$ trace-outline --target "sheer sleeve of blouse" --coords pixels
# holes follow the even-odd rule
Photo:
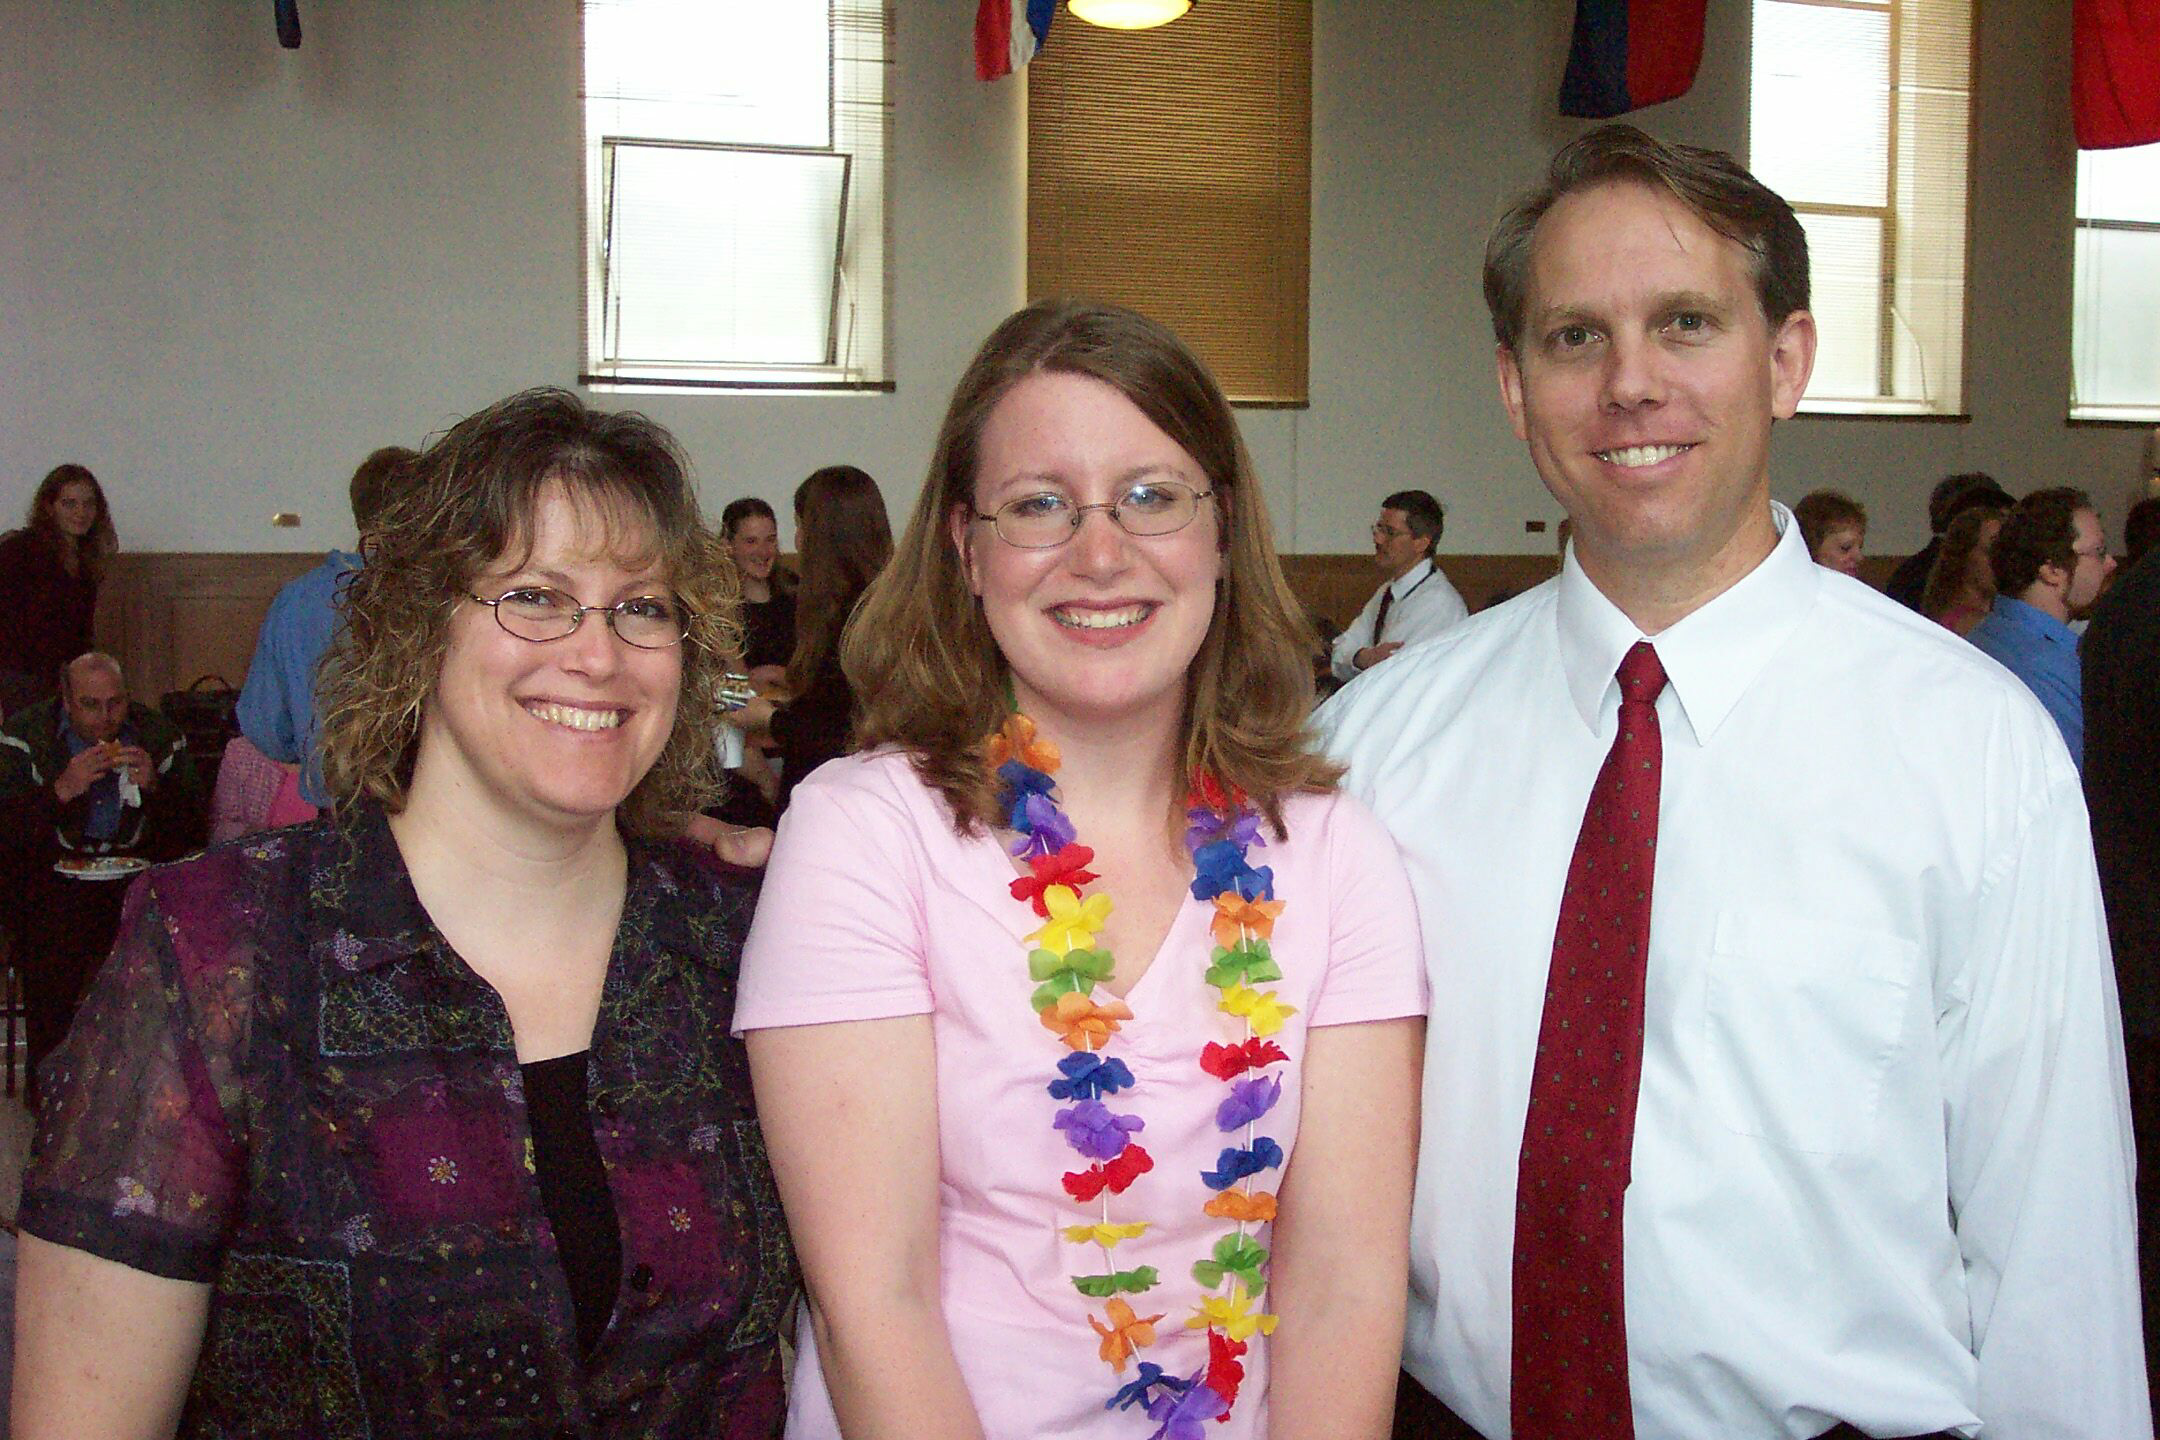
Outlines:
[[[245,1035],[256,967],[229,902],[213,899],[201,887],[167,881],[206,862],[198,861],[137,880],[126,900],[114,950],[89,991],[66,1041],[40,1074],[45,1093],[19,1219],[22,1231],[160,1276],[197,1282],[211,1279],[243,1200],[246,1171],[236,1057]]]

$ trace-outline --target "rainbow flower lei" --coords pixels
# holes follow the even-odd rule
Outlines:
[[[1220,992],[1219,1010],[1242,1022],[1242,1039],[1203,1046],[1197,1065],[1228,1088],[1215,1117],[1228,1143],[1199,1179],[1209,1195],[1202,1212],[1230,1226],[1190,1272],[1201,1294],[1184,1326],[1207,1333],[1208,1362],[1190,1375],[1174,1376],[1146,1360],[1105,1402],[1105,1408],[1138,1408],[1158,1425],[1148,1440],[1201,1440],[1207,1420],[1227,1421],[1237,1398],[1251,1336],[1273,1334],[1278,1317],[1255,1309],[1267,1287],[1268,1254],[1253,1230],[1276,1219],[1275,1193],[1256,1187],[1285,1160],[1279,1143],[1256,1129],[1281,1098],[1286,1052],[1270,1038],[1296,1010],[1259,985],[1282,978],[1269,950],[1273,926],[1285,906],[1273,897],[1272,870],[1247,864],[1248,849],[1261,844],[1258,813],[1211,776],[1201,775],[1189,794],[1185,843],[1196,865],[1192,894],[1215,905],[1207,984]],[[1055,801],[1058,749],[1016,712],[986,742],[986,756],[1000,778],[1006,822],[1019,835],[1010,852],[1030,866],[1010,887],[1045,923],[1027,938],[1033,1009],[1067,1049],[1047,1090],[1061,1104],[1050,1123],[1089,1164],[1062,1177],[1062,1189],[1093,1218],[1060,1229],[1065,1241],[1100,1249],[1103,1269],[1070,1277],[1081,1296],[1104,1302],[1102,1315],[1088,1314],[1101,1357],[1120,1379],[1137,1352],[1153,1344],[1164,1313],[1141,1315],[1130,1300],[1164,1283],[1154,1266],[1117,1269],[1114,1250],[1149,1229],[1147,1220],[1112,1219],[1110,1201],[1155,1165],[1135,1136],[1146,1127],[1140,1115],[1116,1112],[1104,1100],[1137,1086],[1129,1066],[1104,1052],[1131,1012],[1121,999],[1094,993],[1114,972],[1113,957],[1095,941],[1112,908],[1109,895],[1083,893],[1098,877],[1087,868],[1094,858]]]

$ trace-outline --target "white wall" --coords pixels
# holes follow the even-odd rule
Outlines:
[[[125,545],[140,550],[314,550],[350,539],[342,483],[359,456],[381,442],[413,443],[456,416],[529,383],[570,383],[580,364],[580,166],[575,0],[301,0],[304,48],[280,52],[259,0],[107,0],[95,5],[0,2],[0,518],[18,516],[40,474],[63,458],[88,462],[109,485]],[[1286,550],[1360,550],[1378,497],[1403,485],[1426,484],[1452,504],[1447,551],[1543,551],[1523,521],[1558,517],[1499,414],[1476,267],[1491,218],[1577,126],[1552,114],[1572,6],[1563,0],[1316,0],[1312,407],[1244,415]],[[1840,483],[1871,507],[1876,549],[1908,549],[1922,539],[1921,497],[1946,470],[1989,467],[2013,487],[2086,483],[2115,515],[2140,466],[2142,431],[2067,427],[2070,141],[2067,6],[1988,5],[1979,50],[1968,425],[1802,419],[1782,428],[1773,465],[1780,496]],[[833,397],[637,396],[691,451],[708,505],[753,491],[781,503],[810,468],[845,459],[872,470],[902,513],[911,502],[948,388],[981,336],[1023,296],[1024,84],[971,79],[969,0],[896,0],[895,394]],[[1740,149],[1746,134],[1747,0],[1712,0],[1705,69],[1690,97],[1636,117],[1662,136]],[[271,529],[273,510],[299,511],[300,529]]]

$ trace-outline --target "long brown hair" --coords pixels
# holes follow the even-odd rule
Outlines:
[[[1940,621],[1966,590],[1971,557],[1981,546],[1983,533],[1990,522],[2000,520],[2002,511],[1983,506],[1962,511],[1949,521],[1925,582],[1919,611],[1928,618]],[[1975,597],[1981,610],[1988,609],[1995,596],[1991,565],[1989,582]]]
[[[798,558],[803,574],[797,594],[796,646],[787,665],[788,686],[798,695],[805,692],[839,647],[841,634],[861,598],[893,555],[893,543],[884,501],[873,477],[853,465],[821,467],[802,482],[795,494]]]
[[[719,792],[716,737],[728,657],[740,652],[735,571],[723,545],[703,524],[680,450],[668,432],[640,414],[593,411],[566,390],[534,389],[510,397],[457,423],[400,472],[397,491],[361,538],[364,567],[352,573],[342,592],[343,625],[320,674],[323,764],[327,786],[341,805],[365,796],[395,814],[405,806],[425,710],[436,688],[455,610],[475,579],[503,561],[528,555],[543,493],[554,485],[619,544],[642,532],[648,551],[623,561],[642,564],[656,550],[661,571],[689,616],[674,727],[656,762],[624,801],[617,815],[626,830],[647,835],[668,833],[680,813],[699,808]]]
[[[50,546],[71,572],[86,576],[94,588],[102,582],[106,560],[117,551],[117,538],[104,492],[93,472],[79,463],[67,462],[54,467],[41,481],[32,498],[24,528]],[[96,500],[98,515],[90,532],[79,541],[60,530],[54,511],[61,490],[74,482],[88,484]]]
[[[1280,833],[1282,799],[1295,791],[1331,789],[1340,771],[1310,749],[1305,728],[1314,695],[1310,655],[1318,644],[1279,566],[1262,493],[1228,401],[1210,373],[1173,332],[1134,311],[1103,303],[1056,298],[1038,302],[1010,316],[987,339],[954,390],[924,486],[892,564],[865,597],[843,644],[843,667],[859,701],[858,743],[905,747],[924,782],[942,794],[962,831],[997,822],[997,785],[982,756],[981,741],[1007,714],[1007,667],[967,581],[947,526],[956,506],[972,507],[981,436],[994,408],[1016,384],[1036,373],[1075,374],[1113,386],[1200,465],[1223,520],[1224,567],[1209,629],[1188,673],[1181,749],[1187,773],[1210,773],[1248,794]]]

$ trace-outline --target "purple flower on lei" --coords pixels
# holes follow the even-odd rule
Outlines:
[[[1052,854],[1074,842],[1076,835],[1074,826],[1047,796],[1031,793],[1013,803],[1012,828],[1023,833],[1011,848],[1011,854],[1021,857]]]
[[[1197,807],[1188,810],[1188,828],[1185,839],[1187,850],[1196,851],[1211,843],[1228,843],[1242,850],[1250,846],[1266,844],[1260,833],[1260,818],[1256,812],[1240,811],[1230,821],[1226,828],[1219,813],[1209,809]]]
[[[1060,1111],[1053,1120],[1053,1127],[1065,1133],[1068,1143],[1085,1157],[1100,1161],[1112,1160],[1125,1151],[1132,1133],[1144,1128],[1144,1121],[1137,1115],[1116,1115],[1099,1101],[1087,1099]]]
[[[1220,1394],[1207,1385],[1196,1383],[1182,1393],[1161,1395],[1148,1405],[1148,1416],[1160,1425],[1148,1440],[1205,1440],[1207,1423],[1227,1414],[1230,1407]]]
[[[1261,1077],[1233,1082],[1230,1096],[1220,1103],[1216,1117],[1218,1128],[1226,1132],[1240,1129],[1268,1113],[1279,1100],[1283,1084],[1279,1077]]]

